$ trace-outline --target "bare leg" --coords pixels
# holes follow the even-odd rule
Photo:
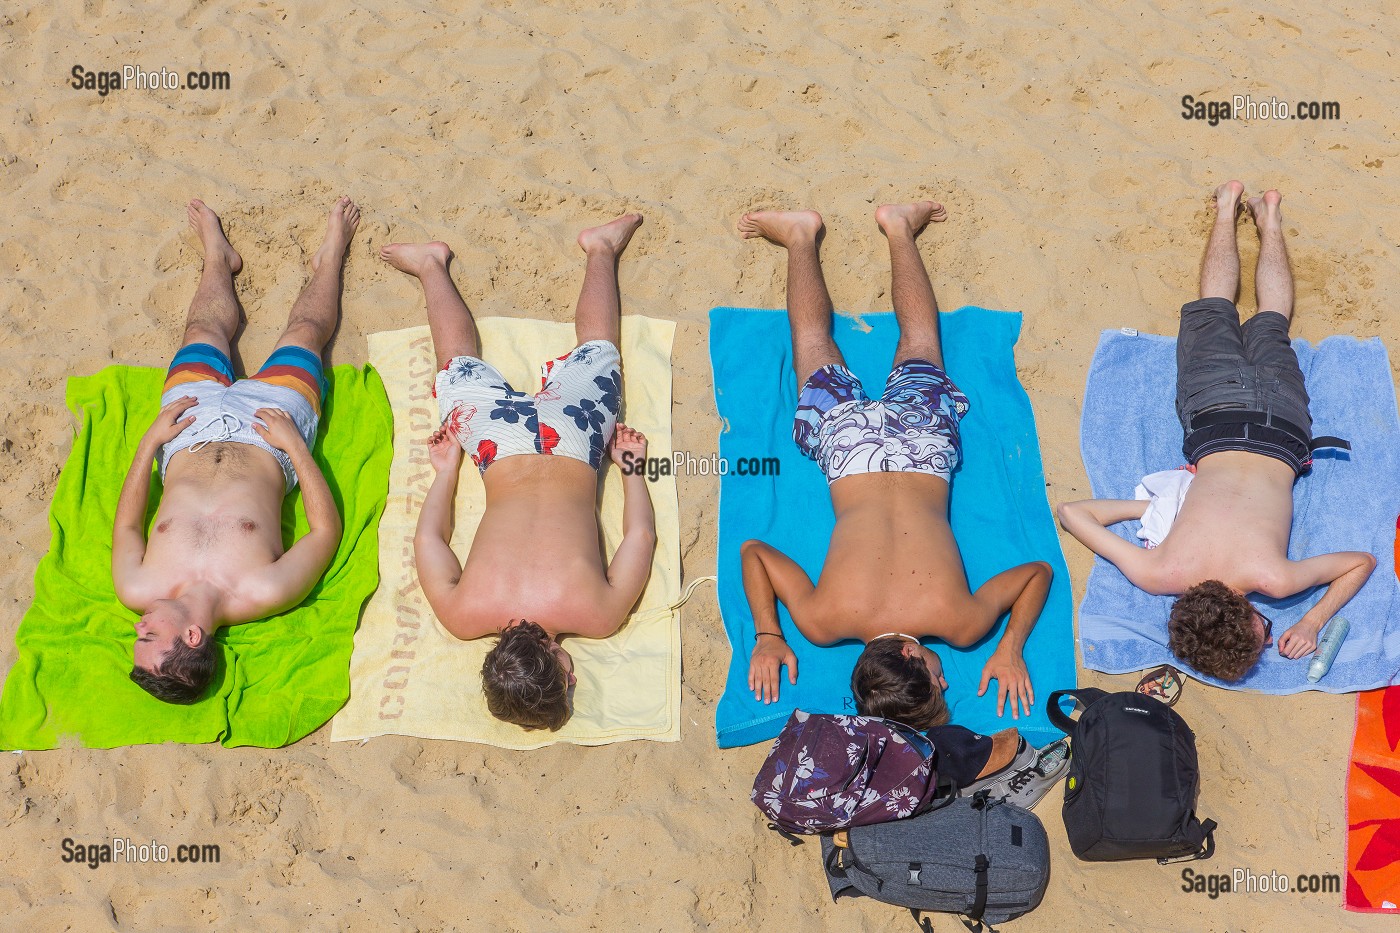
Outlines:
[[[1223,298],[1232,302],[1236,301],[1239,293],[1240,267],[1236,230],[1236,219],[1244,187],[1240,181],[1232,180],[1221,185],[1215,190],[1216,216],[1202,262],[1200,280],[1200,298]]]
[[[225,236],[218,216],[199,199],[192,199],[186,207],[190,225],[199,238],[203,249],[204,259],[200,281],[189,308],[182,346],[198,343],[211,344],[227,356],[231,356],[231,344],[240,324],[241,315],[233,284],[233,276],[242,269],[242,261]]]
[[[380,257],[396,269],[416,277],[423,287],[427,308],[427,315],[438,368],[443,369],[451,359],[460,356],[480,357],[480,340],[472,315],[458,292],[448,270],[453,255],[447,244],[442,242],[423,243],[394,243],[381,248]]]
[[[876,221],[887,237],[891,258],[892,300],[900,331],[900,337],[893,361],[896,365],[912,358],[926,359],[938,366],[943,367],[936,300],[926,268],[915,241],[917,236],[929,222],[943,222],[947,216],[943,206],[930,200],[900,205],[884,205],[876,210]]]
[[[1260,251],[1256,271],[1256,297],[1258,311],[1276,311],[1291,321],[1294,299],[1293,279],[1281,226],[1280,193],[1276,190],[1269,190],[1260,198],[1251,198],[1247,204],[1257,226],[1260,242]]]
[[[577,242],[587,255],[585,275],[575,312],[576,338],[580,345],[592,340],[606,340],[620,347],[620,296],[617,277],[618,262],[633,234],[643,221],[641,214],[631,213],[619,217],[609,223],[581,231]]]
[[[312,259],[313,274],[291,309],[287,325],[275,347],[295,346],[304,348],[318,355],[322,354],[338,326],[342,267],[346,249],[358,226],[359,208],[347,197],[340,197],[330,211],[325,239]]]
[[[792,341],[793,362],[799,390],[816,370],[827,364],[844,364],[844,359],[831,336],[833,306],[824,280],[819,257],[819,241],[823,228],[822,218],[816,211],[763,211],[747,213],[739,220],[738,229],[744,238],[762,237],[786,249],[788,258],[786,296]]]

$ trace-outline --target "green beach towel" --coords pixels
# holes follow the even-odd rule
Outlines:
[[[106,748],[125,745],[170,742],[279,747],[295,742],[328,721],[349,697],[349,662],[359,613],[378,583],[377,525],[384,506],[391,455],[392,418],[382,381],[371,367],[336,366],[327,372],[330,384],[314,455],[326,476],[343,519],[345,534],[325,575],[300,606],[276,617],[220,630],[216,640],[221,659],[210,694],[192,706],[169,705],[150,696],[130,680],[135,616],[115,598],[110,568],[113,517],[120,489],[142,434],[156,416],[165,373],[162,369],[113,366],[93,375],[68,380],[66,403],[80,422],[69,459],[61,472],[50,511],[51,545],[35,574],[35,597],[16,634],[17,657],[0,694],[0,749],[43,749],[73,745]],[[299,489],[283,503],[284,542],[307,532]],[[160,492],[158,476],[154,481],[148,522]]]

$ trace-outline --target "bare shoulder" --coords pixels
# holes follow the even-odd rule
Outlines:
[[[1193,546],[1183,535],[1174,540],[1169,536],[1157,548],[1148,548],[1126,542],[1128,547],[1120,557],[1113,562],[1134,586],[1153,595],[1176,595],[1188,588],[1199,574]]]
[[[115,575],[113,580],[115,593],[121,604],[132,611],[143,612],[161,595],[158,576],[152,568],[143,565],[134,569]]]
[[[492,607],[473,605],[461,599],[454,599],[450,604],[437,610],[435,614],[443,628],[460,640],[472,640],[499,632],[502,627],[499,614],[491,611]]]
[[[558,633],[590,638],[607,638],[619,630],[636,607],[636,598],[624,605],[628,594],[620,592],[605,579],[601,578],[590,585],[580,586],[555,600],[556,623],[553,627]]]
[[[805,599],[797,600],[787,607],[790,617],[805,639],[817,645],[829,645],[846,639],[864,637],[865,633],[852,624],[850,620],[861,617],[859,613],[847,610],[840,594],[831,592],[830,583],[824,591],[819,583]]]
[[[1254,581],[1253,590],[1269,598],[1285,598],[1320,585],[1331,584],[1347,573],[1357,570],[1364,570],[1363,579],[1371,573],[1376,565],[1374,556],[1366,552],[1334,552],[1296,560],[1277,560],[1260,569]]]
[[[237,624],[266,618],[292,608],[299,602],[305,587],[297,580],[292,580],[277,572],[276,561],[270,561],[266,564],[241,571],[237,587],[224,586],[230,597],[225,605],[229,624]]]
[[[926,605],[927,613],[919,624],[910,625],[904,633],[918,637],[935,637],[953,647],[968,647],[977,642],[987,631],[989,626],[995,623],[996,617],[969,592],[965,598],[958,596],[941,601],[936,605]]]

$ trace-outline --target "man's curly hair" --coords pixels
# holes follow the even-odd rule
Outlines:
[[[176,638],[172,646],[161,659],[154,671],[134,666],[130,674],[130,679],[156,698],[172,704],[189,705],[197,701],[212,681],[215,670],[215,649],[213,639],[206,637],[198,647],[191,647],[181,638]]]
[[[1190,588],[1174,602],[1168,622],[1169,650],[1200,672],[1224,681],[1238,681],[1254,666],[1263,652],[1264,642],[1254,625],[1254,610],[1246,597],[1217,580],[1208,580]]]
[[[932,678],[924,661],[919,656],[907,657],[902,653],[906,638],[879,638],[869,643],[857,661],[852,673],[851,688],[858,714],[892,719],[922,731],[948,723],[950,715],[941,686]]]
[[[488,709],[495,718],[518,725],[527,730],[542,729],[556,731],[569,719],[568,676],[560,661],[550,649],[551,637],[540,625],[526,620],[501,631],[497,645],[486,655],[482,669],[482,681]]]

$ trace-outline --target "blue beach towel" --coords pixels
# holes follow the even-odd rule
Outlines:
[[[827,485],[817,465],[798,452],[791,437],[797,390],[792,364],[787,315],[781,311],[717,308],[711,311],[710,343],[718,410],[725,423],[719,453],[732,466],[742,458],[778,457],[778,476],[739,475],[734,468],[721,479],[718,573],[720,606],[732,653],[726,689],[717,707],[718,743],[722,748],[753,744],[776,736],[794,708],[825,713],[852,712],[849,675],[863,647],[856,641],[823,648],[805,642],[780,605],[783,630],[798,659],[799,679],[795,687],[782,678],[779,702],[764,706],[746,686],[754,629],[741,581],[740,546],[748,538],[759,538],[789,554],[816,580],[822,567],[834,521]],[[1004,618],[978,646],[958,650],[928,639],[943,659],[953,722],[984,734],[1015,725],[1037,746],[1062,735],[1043,715],[1050,691],[1075,686],[1069,578],[1046,497],[1042,466],[1029,399],[1017,380],[1013,351],[1020,330],[1021,314],[966,308],[940,316],[948,373],[972,404],[961,425],[965,460],[951,483],[950,517],[973,589],[1009,566],[1036,559],[1048,561],[1056,572],[1047,605],[1024,650],[1037,701],[1029,717],[996,716],[996,682],[979,698],[976,694],[984,664],[1005,629]],[[837,315],[833,334],[854,374],[876,395],[888,377],[898,333],[894,314],[884,313],[857,319]]]
[[[1309,658],[1290,660],[1268,647],[1259,663],[1241,682],[1225,683],[1191,672],[1199,680],[1226,687],[1281,695],[1311,689],[1341,694],[1400,683],[1400,587],[1391,568],[1396,515],[1400,510],[1400,424],[1388,358],[1381,340],[1332,336],[1314,347],[1302,340],[1293,341],[1306,380],[1315,434],[1343,436],[1352,443],[1351,453],[1318,451],[1313,468],[1296,482],[1289,557],[1295,559],[1341,550],[1368,550],[1378,558],[1377,570],[1341,613],[1352,622],[1351,631],[1328,675],[1315,685],[1305,681]],[[1182,432],[1174,410],[1176,363],[1174,338],[1109,331],[1102,335],[1088,374],[1081,430],[1082,455],[1095,498],[1130,498],[1143,475],[1182,465]],[[1168,662],[1187,669],[1167,649],[1166,623],[1173,597],[1152,596],[1136,588],[1109,562],[1096,557],[1078,619],[1084,666],[1109,673],[1135,671]],[[1275,623],[1275,639],[1301,618],[1324,592],[1318,588],[1278,601],[1255,596],[1254,601]],[[1122,538],[1136,543],[1137,521],[1112,526]]]

